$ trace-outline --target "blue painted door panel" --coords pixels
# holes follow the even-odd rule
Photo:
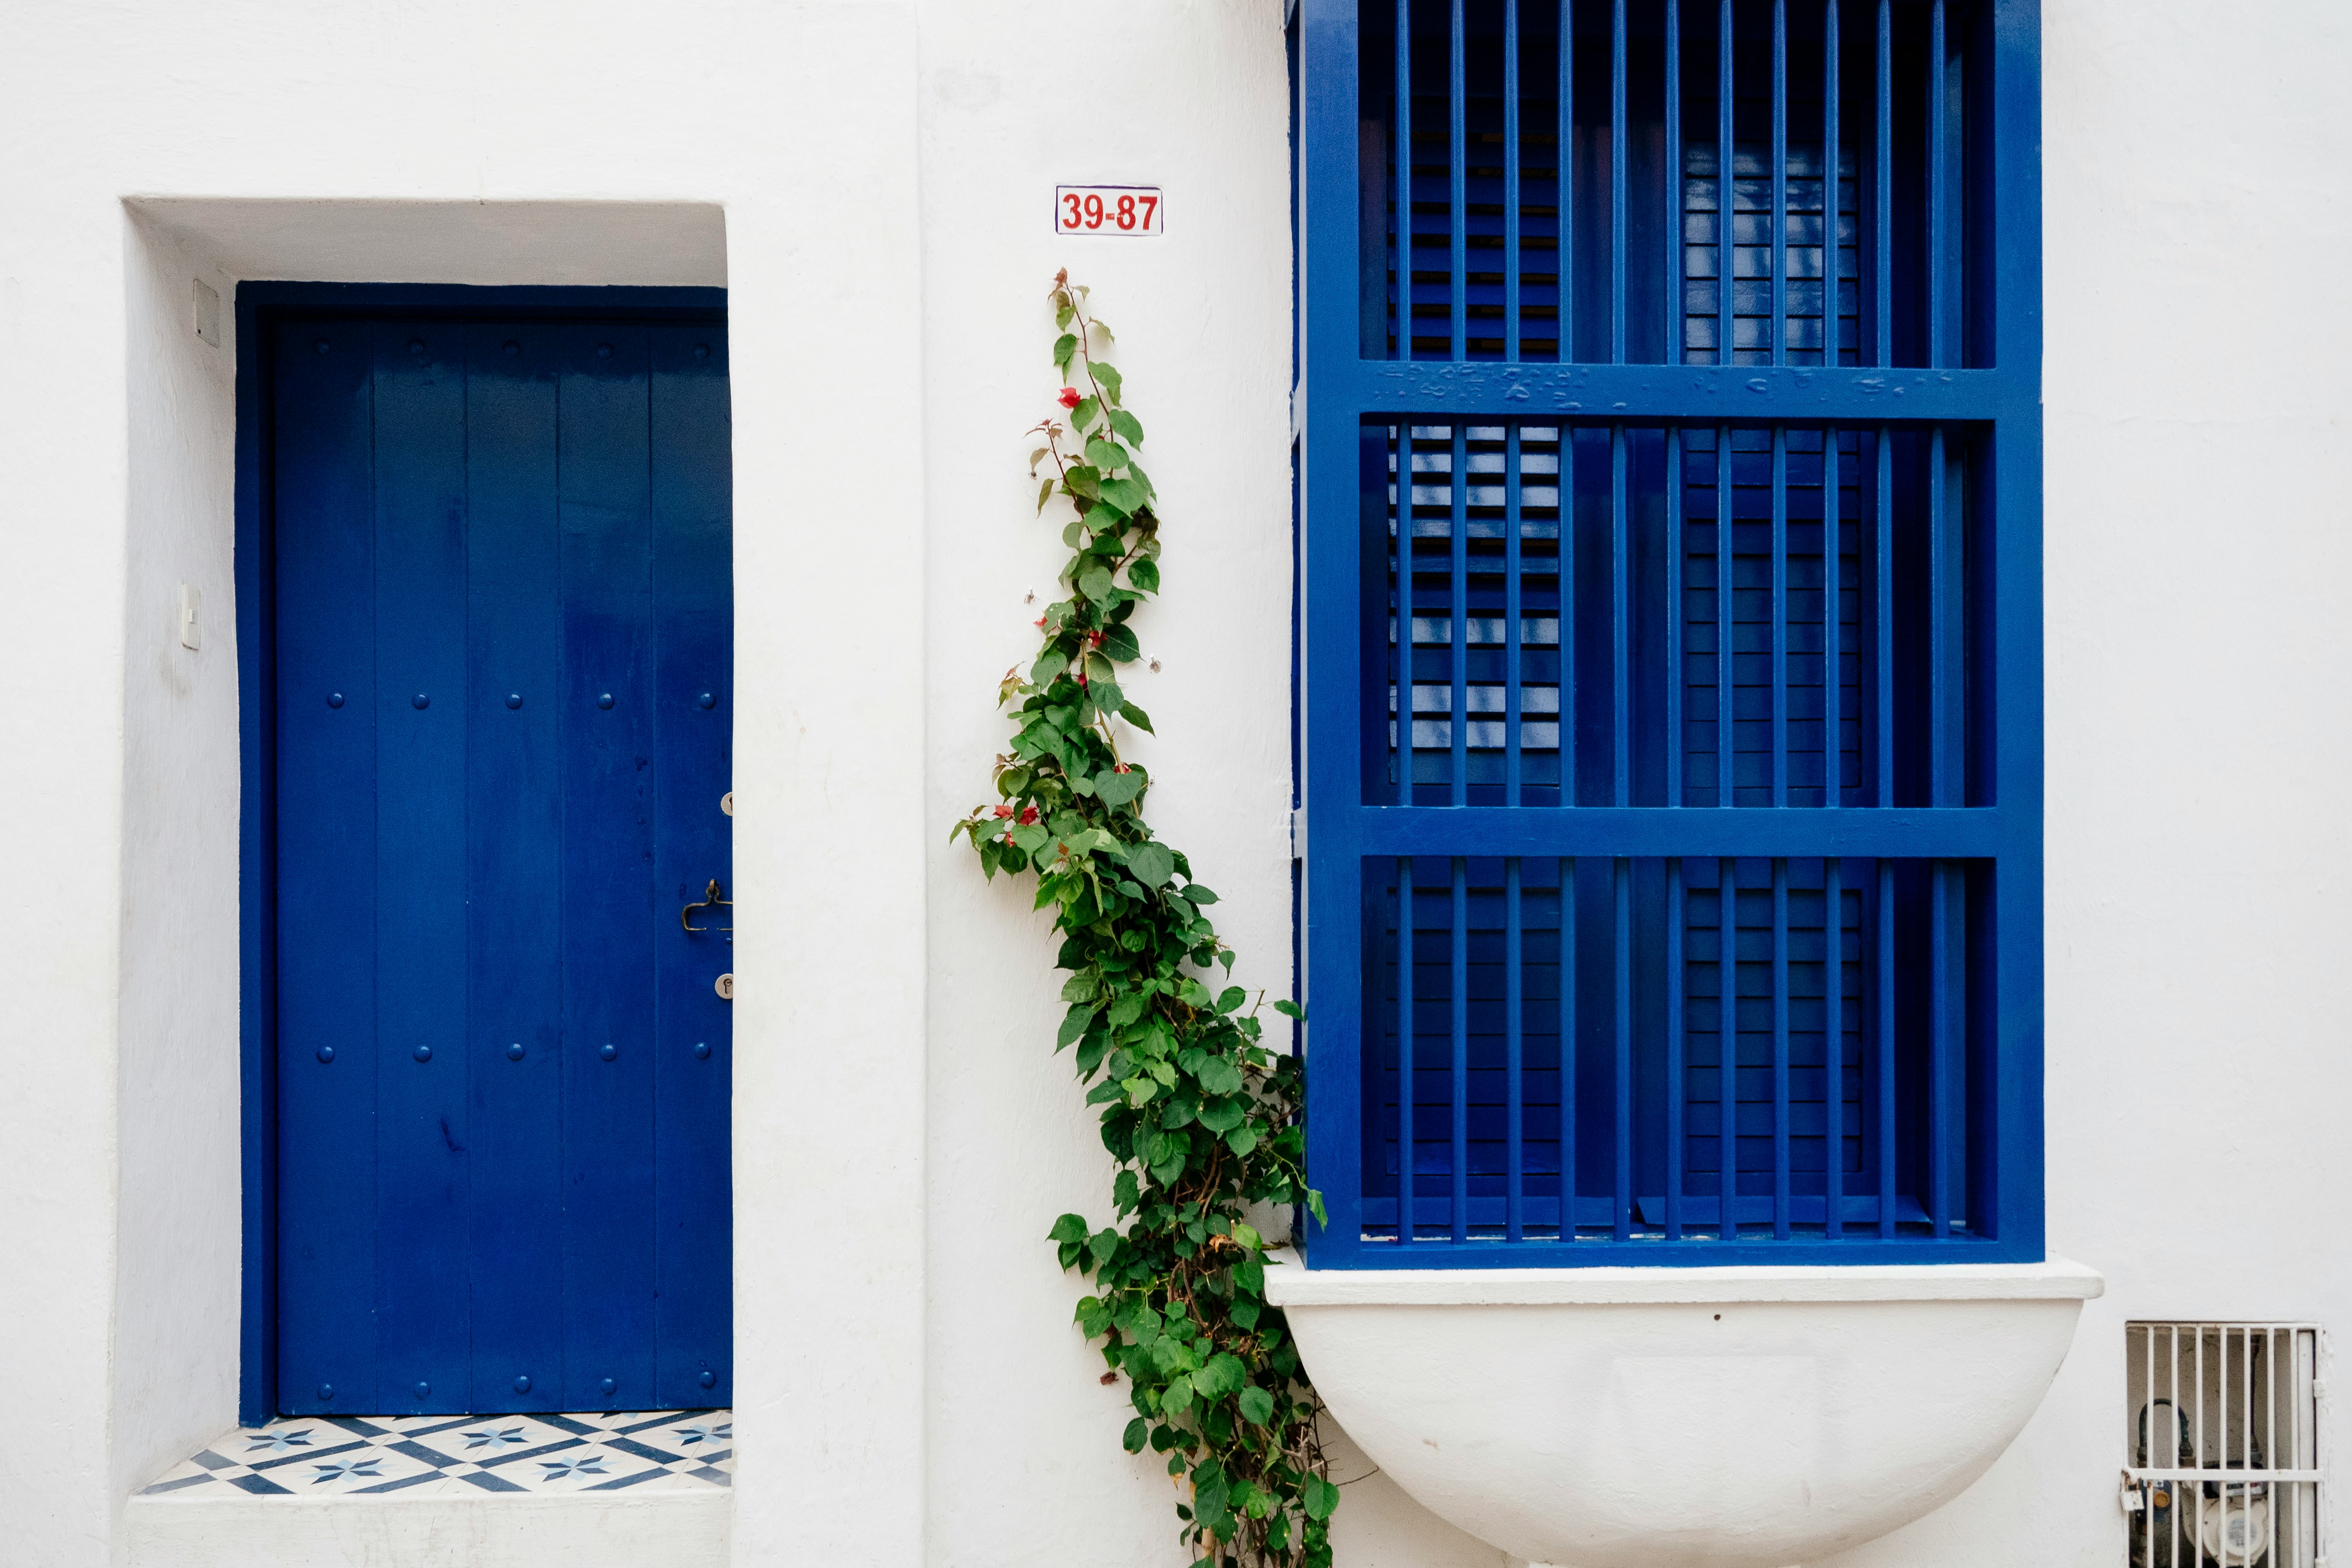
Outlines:
[[[279,1405],[289,1413],[487,1412],[724,1405],[730,1384],[730,1018],[713,982],[732,965],[726,934],[683,930],[678,910],[732,879],[726,816],[731,702],[730,440],[724,328],[714,323],[319,319],[280,321],[271,348],[278,626],[279,1005]]]

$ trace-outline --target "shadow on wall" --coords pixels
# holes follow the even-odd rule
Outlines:
[[[1420,1506],[1379,1468],[1328,1415],[1323,1425],[1323,1438],[1332,1478],[1343,1487],[1343,1503],[1332,1518],[1334,1559],[1353,1568],[1516,1568],[1507,1554],[1458,1530]]]

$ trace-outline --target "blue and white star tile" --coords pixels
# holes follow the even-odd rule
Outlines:
[[[141,1496],[195,1500],[240,1492],[257,1497],[551,1493],[626,1489],[704,1489],[732,1486],[731,1417],[725,1410],[665,1412],[510,1415],[486,1416],[291,1417],[229,1433],[161,1476]]]

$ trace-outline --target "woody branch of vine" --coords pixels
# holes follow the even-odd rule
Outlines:
[[[1202,1568],[1328,1568],[1329,1520],[1339,1500],[1318,1441],[1318,1405],[1282,1314],[1263,1295],[1269,1243],[1246,1218],[1255,1208],[1324,1210],[1305,1179],[1299,1061],[1265,1045],[1258,1005],[1229,978],[1234,956],[1206,911],[1218,901],[1183,854],[1156,838],[1142,812],[1151,780],[1118,751],[1118,724],[1151,731],[1151,720],[1122,689],[1118,676],[1141,654],[1133,615],[1160,589],[1157,493],[1134,456],[1145,438],[1108,353],[1112,335],[1063,272],[1051,291],[1063,417],[1040,422],[1030,463],[1039,510],[1067,501],[1062,596],[1038,618],[1043,645],[1031,666],[1008,671],[998,689],[1015,736],[992,770],[997,799],[955,824],[987,873],[1034,878],[1035,908],[1051,912],[1067,979],[1056,1049],[1071,1049],[1114,1165],[1111,1224],[1065,1214],[1049,1232],[1061,1265],[1089,1281],[1076,1322],[1104,1356],[1106,1383],[1125,1376],[1135,1413],[1122,1436],[1129,1452],[1162,1454],[1179,1493],[1180,1534]]]

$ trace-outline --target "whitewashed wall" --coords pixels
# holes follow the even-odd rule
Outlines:
[[[1055,988],[1043,925],[942,842],[1003,737],[990,698],[1053,584],[1055,530],[1030,518],[1022,435],[1047,395],[1045,280],[1070,265],[1115,325],[1168,519],[1167,600],[1144,616],[1157,820],[1213,884],[1252,984],[1286,984],[1287,236],[1279,0],[1151,0],[1062,14],[1007,0],[877,0],[838,6],[428,0],[403,6],[138,4],[10,12],[0,75],[0,1559],[80,1568],[118,1555],[127,1492],[233,1418],[236,1339],[236,708],[228,503],[230,356],[184,330],[189,279],[255,277],[729,284],[737,412],[741,961],[737,1118],[740,1562],[1084,1567],[1180,1563],[1165,1479],[1118,1453],[1119,1392],[1096,1385],[1042,1232],[1066,1207],[1103,1212],[1104,1155],[1050,1040]],[[2352,220],[2352,16],[2319,1],[2051,0],[2045,28],[2049,459],[2050,1203],[2052,1247],[2108,1273],[2050,1402],[2011,1454],[1958,1503],[1844,1564],[2120,1563],[2121,1321],[2137,1316],[2311,1317],[2341,1327],[2352,1272],[2329,1237],[2352,1193],[2339,1148],[2352,917],[2336,886],[2352,769],[2352,463],[2345,443],[2352,325],[2332,303]],[[1343,1568],[1492,1568],[1498,1562],[1373,1477],[1348,1489]],[[1169,192],[1165,239],[1060,241],[1047,226],[1050,186],[1069,180],[1155,181]],[[205,647],[179,649],[172,618],[178,582],[204,589]]]

